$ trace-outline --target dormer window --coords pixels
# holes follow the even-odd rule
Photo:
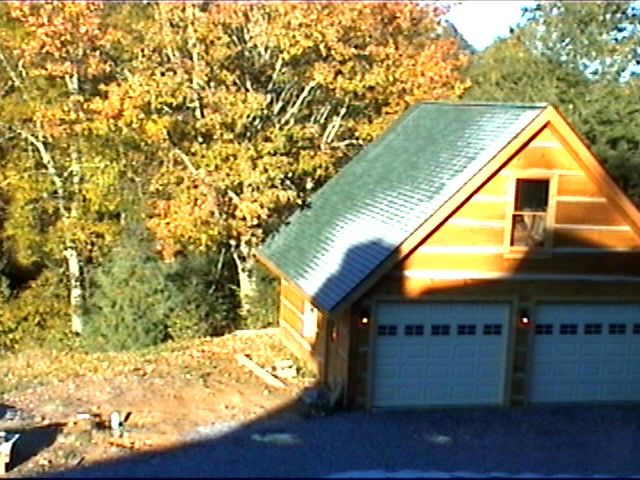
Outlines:
[[[536,248],[544,248],[547,240],[547,219],[549,200],[549,179],[517,179],[516,184],[510,243],[511,247]]]

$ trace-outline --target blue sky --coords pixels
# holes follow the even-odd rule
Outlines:
[[[469,43],[479,50],[486,48],[496,37],[509,35],[509,27],[515,25],[520,18],[522,6],[534,5],[534,1],[464,1],[453,6],[447,17],[456,27]]]

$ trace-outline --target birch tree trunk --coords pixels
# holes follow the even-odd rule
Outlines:
[[[68,275],[70,290],[70,296],[69,296],[71,316],[71,330],[75,333],[81,334],[83,330],[83,320],[82,313],[84,297],[84,292],[82,282],[82,266],[76,248],[69,247],[64,250],[64,255],[67,261]]]
[[[63,254],[67,262],[71,319],[71,331],[80,334],[83,330],[83,320],[82,315],[84,296],[82,263],[76,247],[70,239],[71,229],[70,223],[73,217],[77,216],[76,200],[72,198],[70,206],[66,200],[70,191],[74,193],[78,191],[80,182],[80,165],[78,157],[74,151],[71,155],[72,162],[71,167],[72,178],[70,187],[64,180],[57,167],[44,142],[28,132],[17,130],[19,134],[36,148],[55,187],[56,199],[61,221],[63,222],[66,239]]]
[[[255,261],[252,256],[246,256],[238,253],[234,253],[233,258],[235,262],[238,276],[239,297],[241,305],[241,315],[248,315],[250,311],[250,303],[252,298],[255,294],[257,287],[255,273],[254,269]]]

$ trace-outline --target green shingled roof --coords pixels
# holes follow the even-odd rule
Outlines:
[[[365,148],[336,175],[311,197],[308,206],[295,213],[264,245],[259,253],[311,297],[316,305],[329,312],[369,275],[422,224],[444,204],[542,111],[547,105],[439,103],[424,102],[412,106],[377,140]]]

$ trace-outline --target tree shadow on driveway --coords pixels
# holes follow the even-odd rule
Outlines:
[[[0,421],[2,421],[2,426],[0,429],[8,434],[18,434],[19,436],[15,442],[11,449],[10,461],[6,467],[7,472],[26,462],[48,447],[54,444],[64,424],[57,423],[35,426],[28,425],[28,422],[22,421],[21,412],[11,405],[4,404],[0,404]],[[3,425],[6,423],[8,428]]]
[[[48,475],[58,477],[314,477],[341,476],[392,476],[401,472],[452,472],[458,475],[477,475],[514,476],[526,474],[538,476],[569,475],[584,477],[597,475],[614,476],[640,476],[640,405],[574,407],[473,408],[386,412],[342,412],[324,417],[305,418],[292,413],[293,404],[288,407],[233,430],[185,444],[181,447],[123,457],[103,463]]]

